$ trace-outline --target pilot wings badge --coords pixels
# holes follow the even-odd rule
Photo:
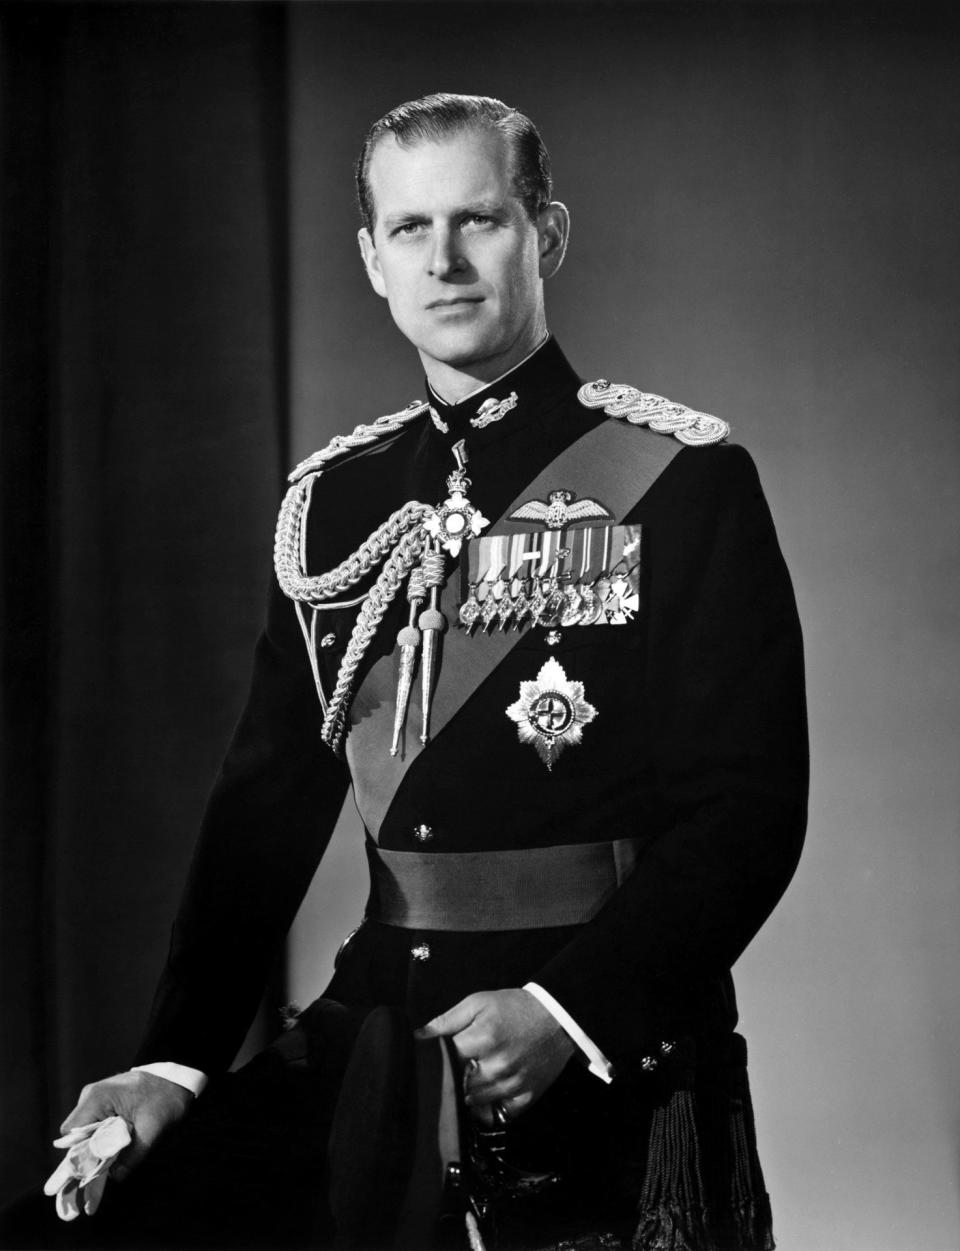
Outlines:
[[[522,504],[510,514],[508,520],[519,522],[533,521],[544,525],[550,529],[562,529],[577,521],[610,520],[612,516],[606,508],[596,500],[585,498],[573,502],[575,492],[563,489],[550,491],[547,502],[536,498]]]
[[[582,727],[595,719],[598,710],[585,700],[583,683],[569,680],[560,664],[552,656],[541,668],[535,681],[521,681],[519,699],[505,710],[508,717],[516,723],[520,742],[532,744],[548,769],[552,769],[554,762],[566,746],[579,744],[582,739]]]

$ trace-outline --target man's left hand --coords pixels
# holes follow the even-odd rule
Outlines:
[[[450,1037],[456,1050],[465,1063],[465,1083],[466,1101],[485,1122],[492,1120],[490,1106],[500,1102],[507,1117],[517,1116],[539,1099],[559,1075],[577,1048],[555,1019],[529,992],[517,988],[471,994],[416,1032],[418,1038]]]

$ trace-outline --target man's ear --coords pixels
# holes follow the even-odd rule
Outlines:
[[[553,276],[561,266],[566,252],[570,229],[570,215],[565,205],[558,201],[554,201],[541,211],[538,217],[539,270],[541,278],[548,278]]]
[[[386,298],[387,293],[380,265],[378,253],[370,231],[366,228],[362,228],[358,233],[358,241],[364,265],[370,282],[376,293],[382,297]]]

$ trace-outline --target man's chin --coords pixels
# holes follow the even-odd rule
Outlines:
[[[492,337],[481,333],[472,332],[467,328],[452,328],[448,332],[426,336],[419,342],[413,340],[425,362],[430,360],[454,369],[466,369],[498,355],[506,350],[506,345],[499,343]]]

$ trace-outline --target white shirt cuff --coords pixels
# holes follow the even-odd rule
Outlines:
[[[143,1065],[134,1066],[133,1071],[146,1072],[165,1079],[181,1086],[192,1092],[197,1097],[207,1085],[208,1079],[203,1072],[186,1066],[171,1062],[153,1062]]]
[[[550,1013],[588,1060],[588,1070],[607,1084],[613,1081],[613,1066],[598,1048],[557,1001],[550,994],[537,984],[531,982],[524,985],[523,989],[531,994]]]

